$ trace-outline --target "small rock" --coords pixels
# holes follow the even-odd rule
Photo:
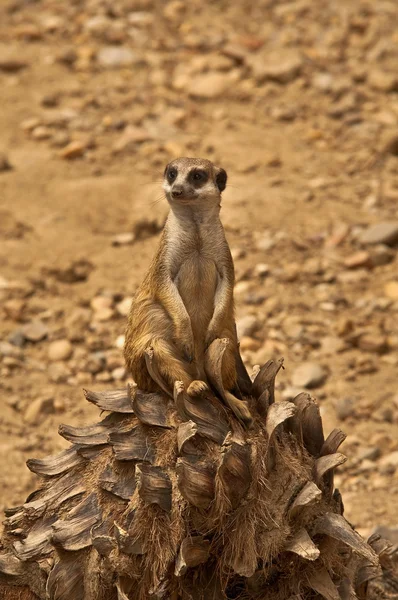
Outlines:
[[[355,411],[355,406],[354,401],[350,398],[344,398],[337,401],[335,405],[336,415],[341,420],[345,420],[350,417],[354,415]]]
[[[357,458],[359,461],[366,460],[374,461],[379,458],[380,454],[381,453],[380,448],[372,446],[368,446],[366,447],[362,447],[357,450]]]
[[[105,68],[116,68],[129,67],[135,64],[140,60],[136,53],[128,48],[117,46],[106,46],[108,47],[101,48],[97,55],[97,60],[100,65]]]
[[[105,307],[95,311],[94,315],[94,319],[95,321],[104,322],[109,320],[113,318],[114,314],[113,308],[109,308]]]
[[[98,382],[102,383],[106,383],[112,381],[112,375],[108,372],[106,370],[95,375],[95,380]]]
[[[12,53],[7,53],[0,56],[0,71],[8,73],[14,73],[19,71],[29,66],[28,63]]]
[[[134,233],[128,232],[127,233],[123,233],[115,235],[112,239],[112,242],[111,242],[113,246],[120,246],[129,245],[133,243],[135,239]]]
[[[12,357],[18,359],[22,359],[23,357],[23,353],[20,348],[19,348],[12,344],[7,342],[0,341],[0,356],[7,357]]]
[[[373,244],[385,244],[389,246],[395,244],[398,240],[398,222],[382,222],[377,224],[369,226],[359,237],[359,241],[364,245]]]
[[[46,324],[39,320],[35,320],[23,326],[21,330],[26,340],[36,343],[44,339],[48,334],[49,330]]]
[[[12,167],[10,163],[6,154],[2,152],[0,152],[0,173],[12,170]]]
[[[260,328],[261,324],[259,320],[256,316],[252,315],[247,315],[237,320],[236,324],[237,328],[238,340],[246,336],[251,336]]]
[[[267,276],[270,272],[270,268],[269,264],[263,263],[257,263],[255,266],[254,271],[255,275],[262,278]]]
[[[394,300],[398,300],[398,281],[390,281],[385,284],[384,289],[384,293],[386,297],[391,299]]]
[[[121,349],[125,348],[124,347],[125,341],[125,335],[119,335],[116,340],[115,343],[115,347]]]
[[[379,464],[381,467],[388,466],[393,466],[395,470],[398,466],[398,450],[395,451],[391,452],[380,459]]]
[[[124,379],[126,375],[126,371],[125,367],[120,367],[113,369],[111,373],[113,380],[118,381],[122,380]]]
[[[72,160],[83,156],[86,150],[86,145],[79,141],[73,141],[68,144],[60,151],[59,156],[64,159],[68,160]]]
[[[390,248],[383,244],[380,244],[373,247],[371,253],[371,262],[373,267],[381,266],[389,263],[393,261],[395,257],[395,253],[393,249]]]
[[[370,254],[366,251],[359,251],[344,259],[344,266],[349,269],[355,269],[365,267],[369,267],[372,263]]]
[[[346,348],[345,342],[341,338],[332,336],[327,336],[322,338],[321,343],[321,348],[320,350],[323,355],[331,355],[335,356],[338,352],[339,353],[343,352]]]
[[[192,78],[190,77],[188,80],[187,90],[189,95],[195,98],[204,99],[215,99],[227,92],[232,83],[230,75],[219,72],[208,72],[210,73],[199,74]]]
[[[327,376],[326,372],[322,366],[316,363],[307,362],[299,366],[294,372],[292,376],[292,383],[294,387],[305,388],[309,389],[318,387],[322,385],[325,381]]]
[[[300,74],[303,64],[303,59],[300,53],[291,49],[279,49],[281,50],[262,53],[253,58],[250,62],[251,69],[256,80],[261,83],[267,80],[275,81],[284,84],[291,82]]]
[[[70,284],[85,281],[89,276],[94,267],[92,263],[86,259],[74,260],[69,267],[61,268],[43,268],[43,274],[52,276],[60,282]]]
[[[385,92],[389,92],[398,91],[398,77],[396,73],[390,73],[382,70],[376,69],[372,69],[368,74],[367,80],[370,86],[378,90]]]
[[[73,349],[72,344],[66,339],[60,339],[62,340],[57,340],[51,343],[48,349],[48,356],[51,361],[61,361],[69,359],[72,353]]]
[[[70,369],[62,362],[54,362],[49,365],[47,372],[50,380],[55,383],[63,383],[67,381],[71,373]]]
[[[43,126],[39,126],[34,129],[33,130],[31,136],[32,134],[33,139],[40,141],[40,140],[44,140],[48,139],[52,136],[52,132],[50,128]]]
[[[124,317],[128,316],[130,311],[131,305],[133,298],[131,297],[126,297],[120,302],[116,305],[116,309],[119,314]]]
[[[44,419],[46,415],[54,413],[54,398],[38,398],[31,402],[28,406],[24,414],[24,419],[27,423],[32,424],[38,424]]]
[[[18,322],[23,320],[23,314],[26,306],[24,301],[20,299],[11,299],[4,303],[4,310],[8,318]]]
[[[366,352],[376,353],[381,354],[385,352],[388,348],[387,340],[386,337],[377,333],[374,334],[370,333],[366,333],[363,335],[361,335],[358,341],[358,347],[362,350]]]
[[[258,350],[260,346],[260,342],[257,340],[251,337],[247,336],[243,336],[240,340],[240,350],[243,352],[250,351],[254,352]]]
[[[91,308],[95,311],[103,310],[103,309],[107,308],[111,308],[113,305],[113,300],[112,298],[107,296],[100,295],[93,298],[90,303]]]
[[[117,154],[121,152],[131,150],[135,150],[137,145],[143,142],[153,139],[153,134],[143,127],[133,126],[128,126],[121,135],[120,137],[113,146],[113,152]]]

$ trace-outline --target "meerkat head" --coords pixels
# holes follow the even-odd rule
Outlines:
[[[216,167],[213,163],[206,159],[186,158],[177,158],[167,165],[164,174],[163,188],[167,199],[170,205],[204,205],[210,203],[220,205],[222,191],[226,188],[227,174],[224,169]]]

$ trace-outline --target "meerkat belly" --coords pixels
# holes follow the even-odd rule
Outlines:
[[[218,275],[214,261],[208,258],[201,257],[200,255],[193,255],[184,262],[181,267],[177,277],[176,282],[180,295],[191,319],[192,328],[195,339],[200,340],[204,339],[206,332],[214,311],[214,301],[217,284]]]

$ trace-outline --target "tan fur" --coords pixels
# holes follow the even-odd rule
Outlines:
[[[178,158],[166,167],[163,187],[171,209],[156,254],[148,272],[133,301],[127,327],[124,353],[127,366],[139,387],[147,391],[155,391],[159,389],[148,373],[145,362],[145,351],[151,347],[162,376],[172,390],[176,381],[183,381],[186,390],[193,395],[200,392],[200,386],[196,383],[191,387],[193,380],[206,381],[204,366],[204,353],[211,342],[217,338],[227,338],[231,341],[224,357],[223,384],[226,390],[232,390],[236,384],[235,356],[238,350],[233,305],[234,267],[230,251],[219,216],[222,190],[225,186],[226,172],[216,167],[209,161],[201,159]],[[192,180],[198,170],[206,173],[207,181],[198,183]],[[248,412],[242,402],[229,394],[232,403],[236,402],[240,410]],[[175,180],[170,183],[167,173],[171,170],[178,173]],[[176,191],[181,195],[176,198],[172,196]]]

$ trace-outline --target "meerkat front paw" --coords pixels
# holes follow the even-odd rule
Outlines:
[[[193,396],[191,397],[199,396],[203,393],[209,390],[208,385],[203,381],[199,380],[195,380],[193,381],[192,381],[187,390],[188,395]]]

